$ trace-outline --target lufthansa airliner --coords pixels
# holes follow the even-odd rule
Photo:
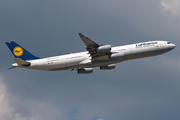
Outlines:
[[[111,45],[100,45],[93,41],[87,37],[86,38],[83,34],[79,33],[79,36],[86,46],[87,51],[70,54],[63,55],[44,58],[40,58],[35,56],[19,45],[15,42],[14,41],[6,42],[6,44],[9,48],[15,58],[14,59],[16,63],[12,64],[12,67],[8,69],[17,68],[24,68],[36,70],[52,71],[67,70],[75,70],[80,74],[88,74],[93,72],[93,67],[99,67],[101,71],[102,70],[110,70],[115,68],[115,64],[121,62],[129,60],[147,57],[159,55],[167,52],[175,48],[177,46],[176,45],[168,41],[162,41],[158,40],[154,41],[142,42],[128,45],[112,47]]]

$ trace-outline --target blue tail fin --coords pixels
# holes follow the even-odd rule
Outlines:
[[[7,47],[8,46],[15,58],[20,58],[26,61],[27,60],[39,59],[39,58],[33,55],[26,50],[22,47],[13,41],[9,42],[6,42]]]

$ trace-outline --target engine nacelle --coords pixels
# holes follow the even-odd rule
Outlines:
[[[77,73],[78,71],[78,74],[88,74],[93,72],[93,68],[80,68],[82,69],[78,69]]]
[[[105,45],[101,46],[96,49],[98,53],[99,52],[110,52],[111,50],[111,45]]]
[[[109,57],[110,59],[117,58],[123,58],[124,57],[124,53],[122,52],[118,52],[120,53],[115,53],[110,55]]]
[[[109,64],[111,65],[101,66],[100,65],[100,70],[108,70],[115,69],[115,64]]]

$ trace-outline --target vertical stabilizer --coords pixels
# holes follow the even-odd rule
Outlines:
[[[7,45],[14,56],[16,58],[20,58],[26,61],[27,60],[39,59],[39,58],[33,55],[26,50],[15,42],[13,41],[9,42],[6,42],[6,46]]]

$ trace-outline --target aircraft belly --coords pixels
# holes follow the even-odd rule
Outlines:
[[[75,65],[63,67],[49,70],[51,71],[55,71],[66,70],[77,68],[86,68],[97,67],[107,65],[116,63],[125,61],[126,60],[122,60],[118,59],[120,60],[113,60],[103,61],[99,62],[101,61],[97,62],[94,62],[90,64],[86,64],[82,65],[82,64]]]
[[[141,47],[137,48],[139,47],[135,48],[133,49],[135,50],[128,52],[130,53],[125,54],[125,55],[127,58],[127,60],[135,59],[147,57],[154,56],[160,54],[158,52],[158,50],[159,52],[158,47],[154,46],[149,46],[151,47]]]

